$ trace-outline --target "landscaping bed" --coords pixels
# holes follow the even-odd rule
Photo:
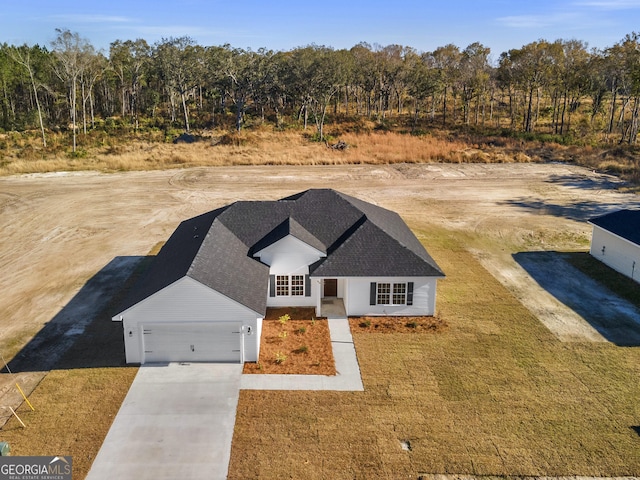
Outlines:
[[[243,373],[254,374],[292,374],[335,375],[336,371],[327,319],[316,319],[314,308],[269,308],[263,322],[259,361],[255,363],[245,363]]]
[[[419,333],[430,332],[434,333],[443,331],[448,328],[448,323],[438,316],[385,317],[351,317],[349,320],[351,331],[354,333],[366,332],[381,333]]]

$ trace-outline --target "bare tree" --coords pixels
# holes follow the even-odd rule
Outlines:
[[[202,77],[205,66],[204,49],[196,44],[189,36],[177,38],[164,39],[155,46],[155,54],[160,70],[160,74],[169,90],[178,94],[182,105],[185,131],[190,131],[189,114],[187,99],[197,86]]]
[[[77,149],[77,96],[78,82],[86,67],[86,63],[95,50],[86,39],[81,38],[78,33],[73,33],[67,29],[55,29],[58,35],[52,43],[52,49],[57,61],[54,65],[54,70],[56,74],[62,81],[66,83],[69,90],[69,104],[73,135],[73,152],[75,153]]]
[[[31,56],[31,50],[26,44],[21,47],[14,48],[10,51],[13,59],[27,70],[30,79],[34,94],[35,101],[37,106],[38,115],[42,138],[43,145],[46,149],[47,145],[42,113],[42,109],[40,103],[38,93],[38,88],[36,82],[36,73],[35,71],[36,67]]]

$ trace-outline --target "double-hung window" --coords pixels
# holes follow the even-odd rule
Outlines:
[[[372,282],[371,286],[370,305],[388,305],[392,306],[403,305],[413,305],[413,292],[414,282],[400,282],[396,283],[388,282]]]
[[[402,305],[406,304],[406,291],[407,283],[393,283],[393,290],[392,305]]]
[[[310,296],[309,291],[309,282],[305,275],[272,275],[270,278],[270,296]]]
[[[304,283],[305,283],[303,275],[291,275],[291,296],[304,296]]]
[[[390,305],[390,299],[391,283],[377,283],[377,304],[382,305]]]
[[[285,275],[277,275],[276,278],[276,296],[289,296],[289,277]]]

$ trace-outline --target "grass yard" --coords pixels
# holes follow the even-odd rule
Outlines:
[[[640,401],[640,349],[619,347],[605,343],[561,343],[543,326],[457,242],[455,234],[432,229],[428,248],[448,277],[439,283],[438,300],[439,314],[449,327],[436,333],[395,333],[380,335],[354,330],[354,340],[365,387],[365,392],[315,392],[241,391],[229,473],[230,479],[269,478],[348,479],[359,478],[416,478],[420,475],[444,473],[485,475],[552,476],[570,475],[611,476],[640,475]]]
[[[10,443],[11,455],[71,455],[73,459],[73,479],[85,478],[137,372],[137,368],[95,368],[54,370],[48,373],[29,398],[35,409],[33,413],[25,403],[18,410],[18,414],[27,427],[23,428],[15,418],[10,419],[2,429],[2,440]]]

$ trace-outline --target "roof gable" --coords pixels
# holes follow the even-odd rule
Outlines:
[[[323,253],[326,253],[326,247],[314,236],[303,227],[290,216],[278,225],[254,245],[250,248],[250,255],[255,256],[262,250],[290,235],[296,238],[306,244]]]
[[[591,219],[588,222],[612,233],[637,245],[640,245],[640,210],[629,210],[626,209],[611,213]]]

